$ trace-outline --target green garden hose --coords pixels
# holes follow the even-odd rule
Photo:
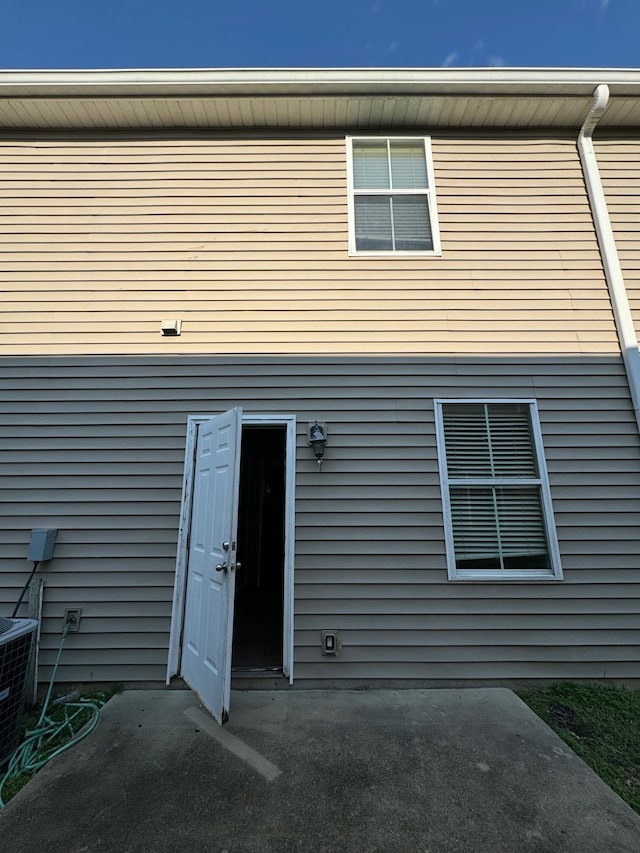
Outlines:
[[[57,721],[48,716],[52,692],[68,629],[68,624],[64,630],[57,657],[39,719],[34,729],[27,731],[24,739],[12,755],[5,773],[0,780],[0,810],[5,804],[2,794],[7,782],[25,774],[32,775],[42,768],[48,761],[74,745],[89,734],[95,727],[98,721],[100,708],[104,701],[81,698],[77,700],[58,703],[63,710],[63,720]],[[83,726],[77,718],[89,711],[89,718]]]

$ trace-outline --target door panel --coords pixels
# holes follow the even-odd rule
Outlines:
[[[201,422],[198,427],[188,560],[181,674],[217,720],[222,723],[227,719],[229,707],[235,576],[242,410],[234,409]]]

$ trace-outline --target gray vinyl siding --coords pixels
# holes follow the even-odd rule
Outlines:
[[[295,414],[298,419],[296,497],[295,595],[295,683],[317,680],[419,679],[436,682],[561,678],[637,678],[640,636],[640,488],[640,445],[620,358],[606,355],[562,358],[407,358],[145,357],[6,358],[0,380],[0,459],[3,475],[0,518],[2,612],[9,610],[30,567],[25,557],[31,527],[54,526],[60,529],[54,560],[41,571],[46,584],[40,678],[47,678],[61,634],[64,607],[82,607],[81,633],[67,637],[60,673],[61,681],[162,681],[166,670],[187,415],[220,411],[239,404],[249,413]],[[434,426],[433,397],[533,397],[538,402],[565,581],[557,583],[452,583],[447,581]],[[317,417],[328,421],[330,438],[321,474],[305,439],[306,421]],[[322,658],[319,639],[322,628],[338,629],[344,646],[337,659]]]

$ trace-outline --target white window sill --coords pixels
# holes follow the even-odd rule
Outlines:
[[[405,251],[365,251],[349,250],[349,257],[357,258],[364,257],[371,258],[369,257],[388,258],[403,259],[437,257],[442,257],[442,251],[415,252]]]
[[[450,573],[448,580],[452,582],[486,582],[490,583],[503,582],[562,582],[564,578],[560,575],[553,575],[547,572],[528,572],[524,571],[516,572],[507,572],[493,573],[478,571],[463,572]]]

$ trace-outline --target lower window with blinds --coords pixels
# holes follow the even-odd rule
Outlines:
[[[449,579],[456,580],[561,580],[562,574],[536,404],[534,400],[435,400],[439,462],[445,525],[445,534]]]

